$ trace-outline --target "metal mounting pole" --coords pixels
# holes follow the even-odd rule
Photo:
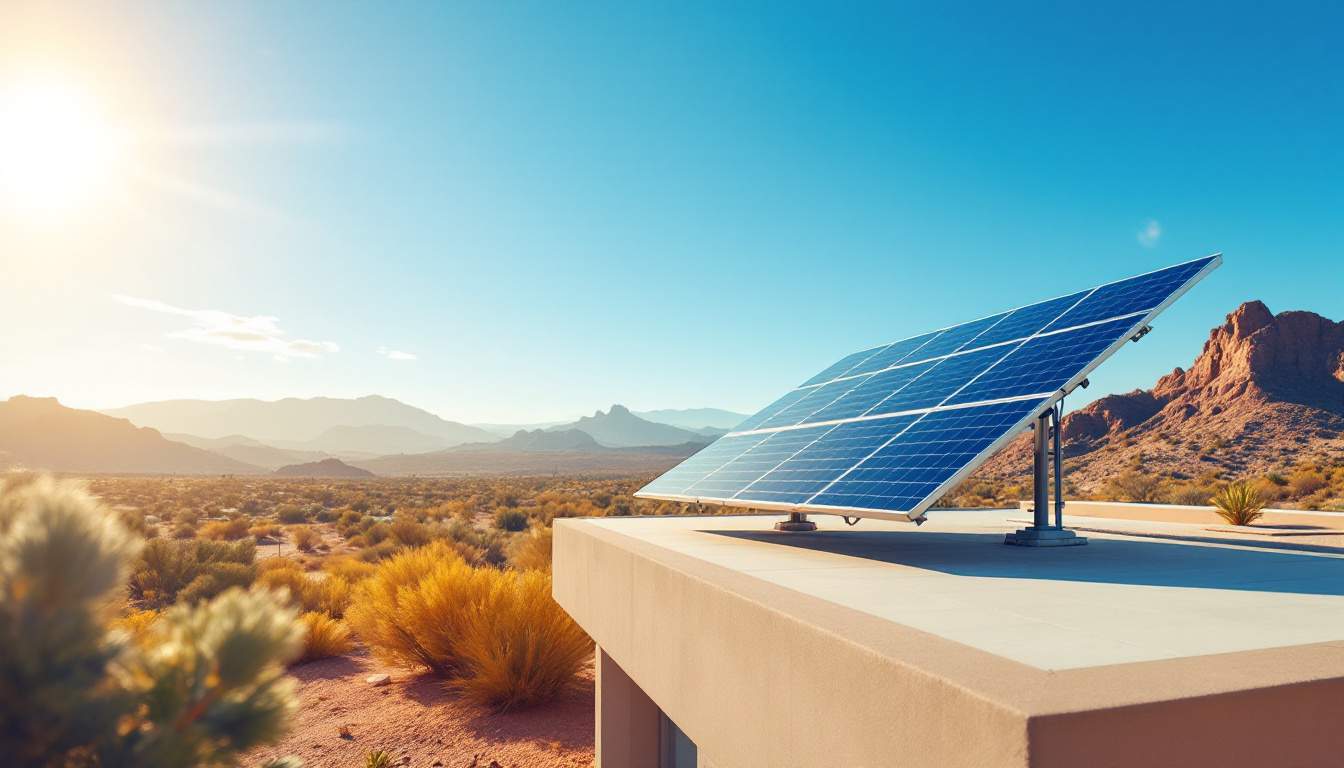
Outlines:
[[[1062,482],[1063,473],[1062,460],[1062,430],[1063,398],[1052,409],[1052,436],[1054,484],[1054,527],[1063,528],[1062,518],[1064,506]]]
[[[1060,454],[1059,423],[1057,411],[1053,408],[1041,414],[1034,425],[1033,502],[1033,525],[1005,535],[1005,544],[1020,546],[1041,547],[1074,546],[1087,544],[1087,540],[1062,527],[1062,460]],[[1049,434],[1052,420],[1056,425],[1054,441],[1055,448],[1056,520],[1053,526],[1050,522],[1050,441]]]

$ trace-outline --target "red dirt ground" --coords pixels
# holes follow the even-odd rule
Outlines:
[[[493,760],[505,768],[527,768],[591,766],[594,760],[594,695],[591,669],[582,676],[578,690],[546,705],[498,714],[449,692],[441,679],[386,666],[359,650],[355,654],[316,661],[294,667],[290,672],[299,682],[301,706],[289,735],[279,744],[251,752],[241,763],[250,766],[274,757],[293,755],[302,758],[306,768],[363,768],[368,751],[388,750],[395,766],[418,768],[488,768]],[[377,688],[364,681],[368,675],[390,673],[392,684]],[[350,737],[342,737],[340,727],[348,726]]]

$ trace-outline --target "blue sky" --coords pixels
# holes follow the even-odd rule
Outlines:
[[[130,139],[94,195],[61,215],[0,208],[0,255],[11,278],[0,285],[0,394],[52,394],[73,405],[99,407],[152,399],[387,394],[458,420],[515,422],[567,418],[619,401],[635,408],[717,406],[750,412],[852,350],[1221,250],[1227,263],[1159,319],[1154,332],[1098,371],[1088,397],[1144,386],[1196,355],[1209,329],[1247,298],[1344,320],[1344,52],[1335,39],[1344,17],[1329,6],[1223,6],[1218,12],[1129,3],[1109,10],[884,4],[868,8],[688,5],[196,3],[123,6],[80,4],[14,11],[0,33],[0,86],[52,71],[89,94],[99,119]]]

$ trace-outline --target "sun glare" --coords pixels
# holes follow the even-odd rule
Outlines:
[[[88,93],[70,84],[53,80],[31,80],[23,82],[0,85],[0,207],[22,214],[43,215],[67,212],[88,204],[105,193],[122,153],[124,142]]]

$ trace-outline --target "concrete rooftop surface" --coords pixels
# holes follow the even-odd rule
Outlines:
[[[1027,523],[1020,512],[932,510],[925,526],[865,519],[852,528],[833,515],[812,515],[818,532],[786,533],[771,530],[779,516],[721,516],[592,520],[591,524],[783,587],[1046,671],[1338,641],[1344,641],[1344,539],[1336,552],[1271,548],[1263,542],[1215,544],[1207,525],[1133,522],[1072,517],[1065,522],[1089,528],[1089,546],[1047,550],[1003,546],[1003,534]],[[1095,532],[1099,527],[1161,533],[1163,538]]]
[[[837,516],[811,515],[819,531],[789,534],[771,529],[781,515],[563,519],[555,523],[554,596],[601,648],[600,690],[627,679],[698,744],[703,764],[720,768],[809,765],[1070,768],[1074,766],[1339,766],[1344,747],[1344,544],[1339,518],[1280,515],[1275,524],[1305,527],[1308,537],[1228,532],[1210,512],[1185,519],[1170,511],[1094,507],[1090,516],[1066,514],[1066,524],[1086,532],[1088,546],[1051,549],[1005,547],[1003,536],[1027,522],[1023,512],[932,509],[924,526],[867,519],[850,528]]]

